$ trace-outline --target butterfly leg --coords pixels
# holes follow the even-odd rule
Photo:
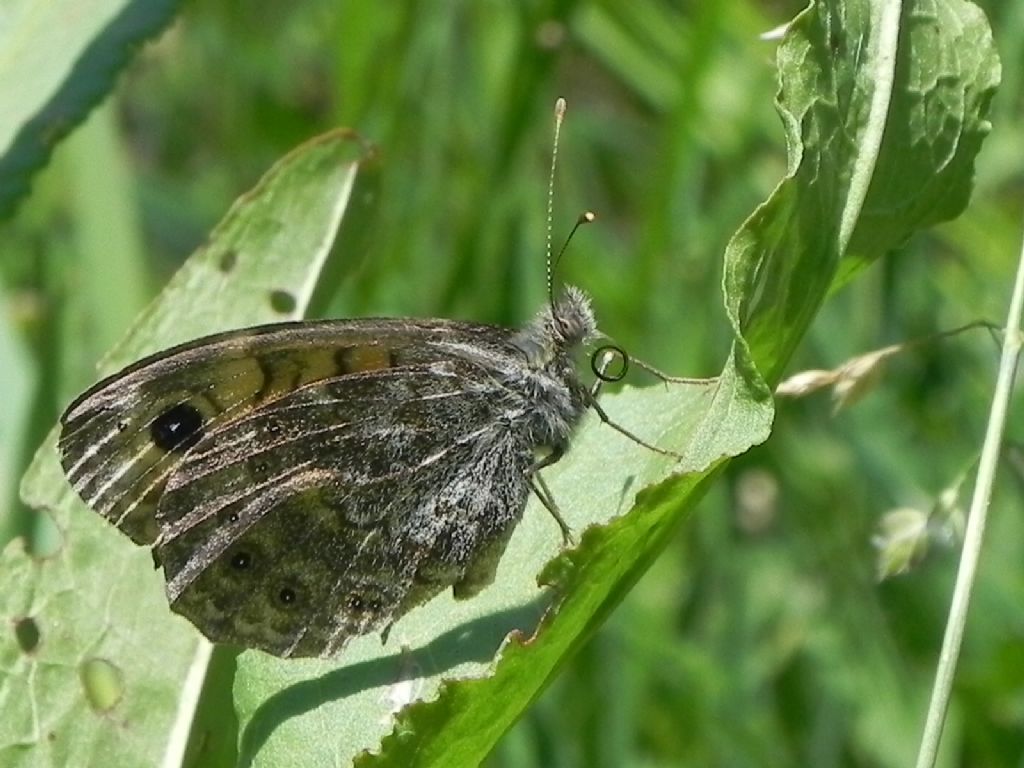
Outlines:
[[[623,357],[622,373],[624,374],[628,360],[622,350],[614,346],[607,348],[606,353],[600,361],[595,358],[591,363],[597,379],[589,390],[589,404],[603,422],[634,442],[657,453],[675,458],[682,459],[682,455],[674,452],[659,448],[645,441],[610,419],[598,402],[598,397],[605,381],[618,381],[620,376],[605,377],[606,371],[616,358],[616,352]],[[673,377],[664,374],[643,362],[635,360],[642,368],[662,379],[666,384],[671,383],[706,383],[712,380],[704,380]]]
[[[611,419],[599,404],[596,399],[591,399],[590,404],[603,423],[615,430],[635,443],[656,453],[681,460],[684,458],[682,454],[658,447],[644,440],[615,422]]]
[[[574,544],[571,530],[561,515],[548,486],[539,473],[540,470],[557,462],[564,454],[564,448],[556,447],[547,455],[539,459],[528,469],[526,473],[531,489],[552,516],[558,525],[562,534],[564,545]]]

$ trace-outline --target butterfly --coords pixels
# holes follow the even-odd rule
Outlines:
[[[147,357],[93,386],[71,404],[61,418],[60,459],[70,484],[84,501],[136,543],[152,547],[155,562],[163,569],[169,604],[211,640],[260,649],[278,656],[333,656],[352,637],[386,629],[409,610],[450,587],[456,598],[470,598],[494,580],[495,568],[533,490],[568,532],[537,472],[565,453],[574,430],[596,399],[577,373],[573,352],[597,334],[589,297],[569,286],[521,330],[437,319],[362,319],[283,323],[216,334]]]

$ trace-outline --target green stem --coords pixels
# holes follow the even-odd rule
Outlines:
[[[1022,342],[1020,329],[1024,299],[1024,245],[1022,251],[1007,320],[997,381],[979,465],[978,473],[967,524],[960,566],[954,590],[917,762],[917,768],[933,768],[950,699],[955,670],[962,642],[971,592],[980,556],[981,546],[1015,373]]]

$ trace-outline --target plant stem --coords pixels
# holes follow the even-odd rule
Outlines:
[[[999,370],[966,529],[963,549],[924,730],[916,764],[918,768],[932,768],[935,763],[950,698],[953,681],[963,637],[972,586],[975,578],[1005,423],[1022,341],[1020,328],[1024,301],[1024,245],[1023,245],[1006,325]]]

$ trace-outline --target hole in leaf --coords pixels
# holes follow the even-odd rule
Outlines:
[[[41,638],[41,634],[38,625],[35,620],[30,617],[23,617],[16,621],[14,627],[14,632],[16,640],[22,652],[27,654],[33,652],[38,646]]]
[[[236,250],[231,249],[227,249],[221,256],[218,263],[218,266],[221,271],[227,273],[233,270],[237,263],[238,258]]]
[[[273,290],[270,295],[270,303],[272,308],[277,312],[283,314],[289,314],[295,311],[298,302],[292,293],[282,290]]]

